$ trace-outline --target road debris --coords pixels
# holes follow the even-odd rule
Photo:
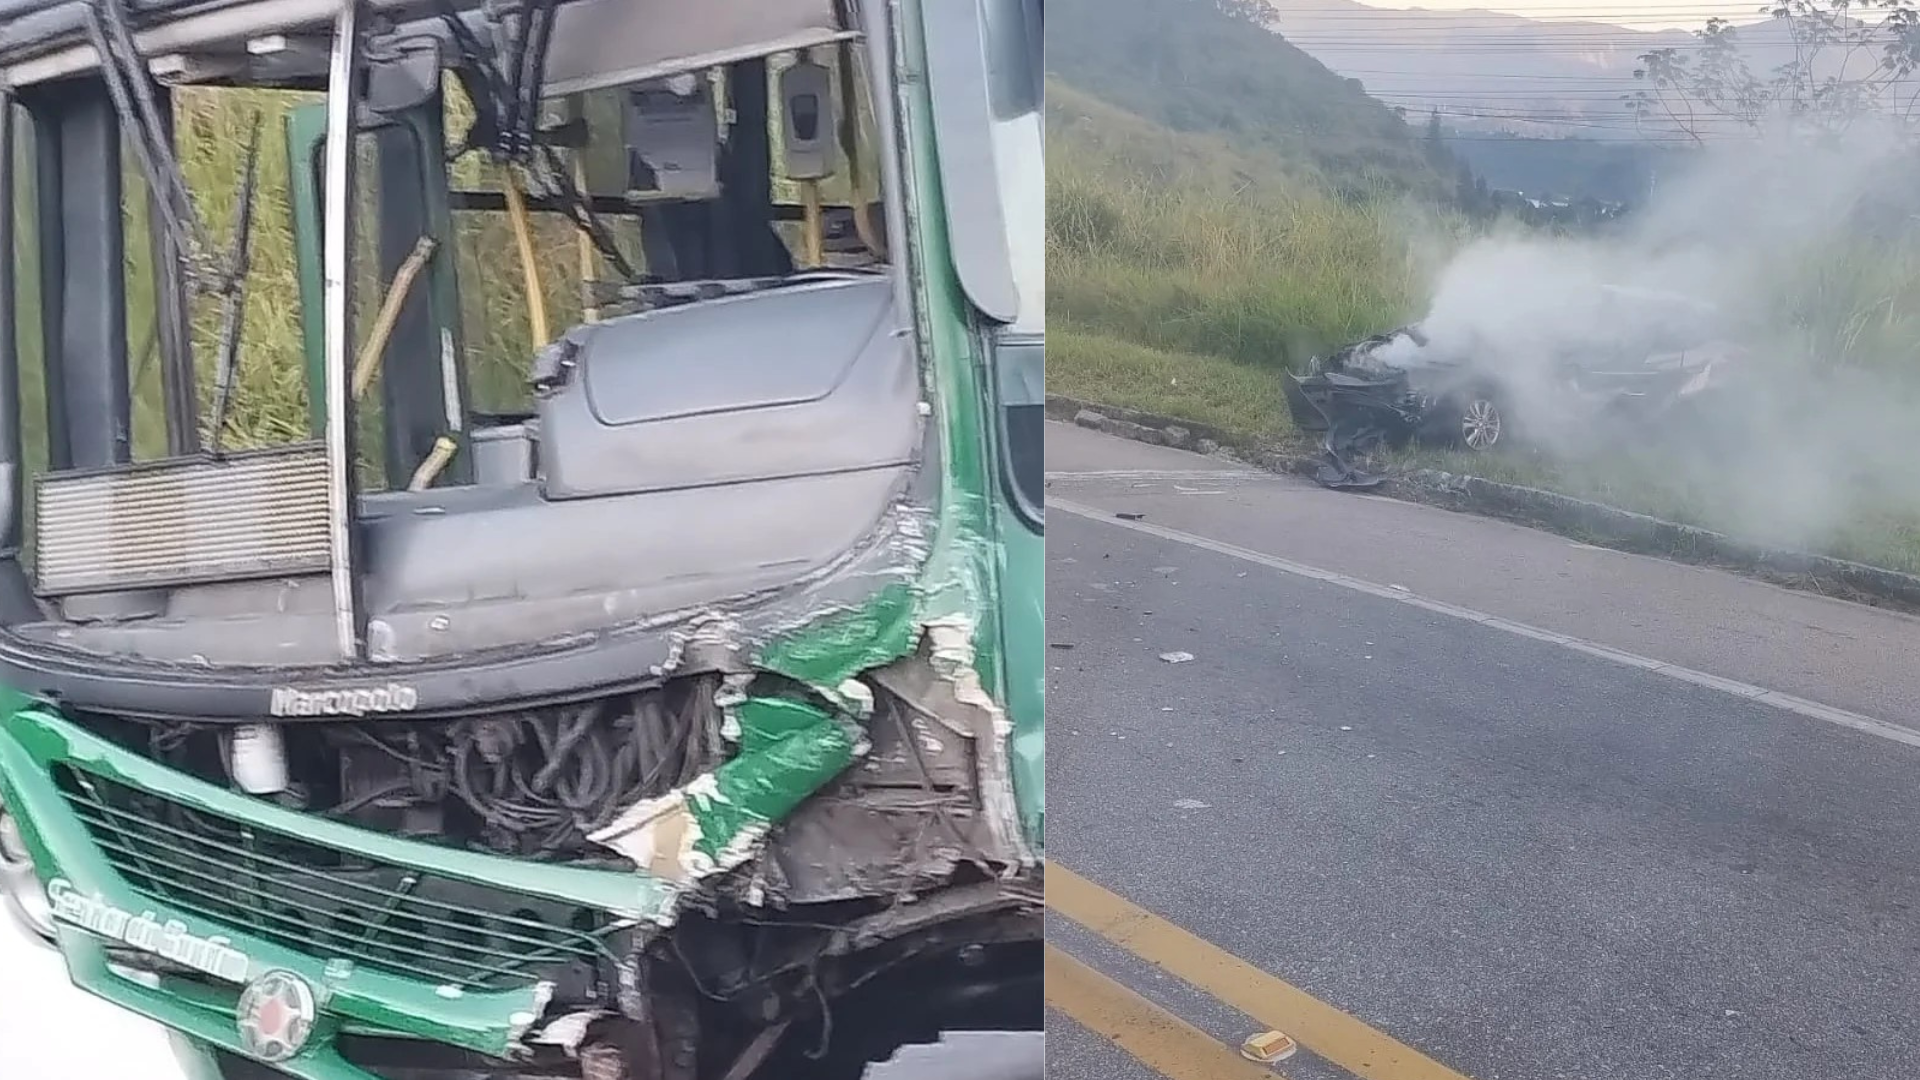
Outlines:
[[[1292,1057],[1298,1050],[1298,1043],[1289,1036],[1277,1030],[1270,1030],[1247,1037],[1241,1049],[1242,1055],[1248,1059],[1263,1064],[1274,1064]]]
[[[1122,520],[1135,521],[1143,520],[1146,516],[1143,512],[1135,512],[1123,511],[1115,513],[1115,517]]]
[[[1193,661],[1195,657],[1193,653],[1182,651],[1171,651],[1160,654],[1159,658],[1163,661],[1172,664],[1179,664]]]
[[[1208,803],[1196,799],[1182,798],[1173,803],[1174,808],[1182,810],[1196,810],[1211,808]]]

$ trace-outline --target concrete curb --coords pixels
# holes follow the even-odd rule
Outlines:
[[[1208,425],[1119,407],[1095,405],[1059,395],[1048,394],[1044,408],[1049,417],[1136,441],[1240,459],[1247,448],[1239,437]]]
[[[1607,547],[1729,569],[1791,587],[1864,603],[1920,613],[1920,576],[1808,552],[1771,548],[1712,531],[1545,490],[1430,469],[1391,472],[1381,492],[1406,499],[1523,523]],[[1311,477],[1320,458],[1299,451],[1260,445],[1208,426],[1123,408],[1097,405],[1049,394],[1046,407],[1050,416],[1119,437],[1231,458],[1272,472]]]

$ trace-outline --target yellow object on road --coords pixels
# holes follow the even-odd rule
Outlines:
[[[1286,1080],[1271,1070],[1248,1061],[1224,1044],[1050,944],[1044,950],[1046,1004],[1109,1041],[1150,1068],[1171,1080]]]
[[[1050,916],[1061,916],[1198,989],[1263,1025],[1283,1030],[1313,1054],[1365,1080],[1469,1080],[1465,1076],[1249,962],[1072,872],[1054,860],[1046,868],[1045,901]],[[1050,960],[1048,998],[1053,997]],[[1228,1052],[1243,1062],[1237,1050]]]
[[[1291,1057],[1297,1052],[1298,1044],[1290,1037],[1279,1031],[1267,1031],[1250,1036],[1243,1044],[1241,1052],[1244,1057],[1263,1064],[1272,1064]]]

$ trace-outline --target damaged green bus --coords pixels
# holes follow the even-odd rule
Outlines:
[[[956,1030],[1039,1030],[1043,768],[1041,3],[1033,0],[0,0],[0,186],[8,200],[0,295],[0,902],[66,978],[44,980],[50,1017],[71,985],[164,1032],[171,1059],[141,1065],[140,1076],[386,1080],[576,1077],[591,1080],[856,1079],[900,1049]],[[61,1077],[115,1077],[91,1039],[0,1015],[0,1050],[55,1039]]]

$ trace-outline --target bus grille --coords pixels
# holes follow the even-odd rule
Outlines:
[[[611,914],[491,887],[431,876],[402,866],[381,863],[183,805],[62,764],[54,776],[62,794],[118,874],[143,896],[182,912],[246,932],[324,961],[346,961],[399,976],[473,991],[496,991],[531,985],[572,964],[596,965],[615,958],[606,939],[622,925]]]

